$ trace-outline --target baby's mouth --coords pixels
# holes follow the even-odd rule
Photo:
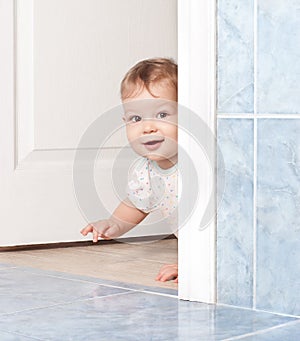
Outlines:
[[[165,139],[162,139],[158,140],[153,140],[145,142],[143,144],[146,148],[147,149],[153,151],[151,150],[155,150],[158,149],[164,140]]]

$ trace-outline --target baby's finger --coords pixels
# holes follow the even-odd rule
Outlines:
[[[89,233],[93,231],[93,228],[90,224],[88,225],[80,231],[81,234],[85,236]]]
[[[155,280],[158,281],[160,281],[161,280],[163,275],[168,271],[169,265],[164,265],[160,270]]]
[[[163,282],[171,280],[175,280],[175,282],[178,282],[177,277],[178,279],[178,268],[177,264],[172,264],[174,265],[166,265],[161,268],[159,273],[156,278],[157,281],[159,281]]]
[[[174,274],[170,273],[166,274],[165,274],[161,277],[160,281],[164,282],[167,281],[174,280],[178,277]]]
[[[160,271],[156,277],[155,279],[156,281],[160,281],[162,276],[163,276],[163,273]]]
[[[168,281],[169,277],[169,275],[165,273],[161,275],[159,281],[163,282]]]
[[[96,229],[93,229],[93,241],[94,243],[98,242],[98,233]]]

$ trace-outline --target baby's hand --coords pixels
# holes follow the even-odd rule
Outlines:
[[[102,220],[92,223],[91,223],[81,230],[80,233],[84,236],[85,236],[89,233],[93,233],[93,242],[97,242],[99,237],[100,237],[106,240],[110,240],[110,239],[118,237],[122,235],[122,231],[120,227],[116,222],[111,219],[106,219],[108,220]]]
[[[165,281],[174,280],[175,283],[178,283],[178,265],[176,264],[172,264],[170,265],[166,265],[161,268],[159,273],[156,278],[156,281],[160,281],[165,282]]]

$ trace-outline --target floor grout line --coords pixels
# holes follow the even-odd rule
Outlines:
[[[0,329],[0,332],[5,333],[7,333],[9,335],[14,335],[19,336],[26,337],[26,339],[30,340],[43,341],[47,341],[44,339],[42,339],[24,334],[16,332],[8,331],[9,330]]]
[[[152,295],[165,296],[165,297],[176,298],[178,301],[178,295],[175,295],[163,293],[145,290],[140,290],[140,292],[145,293]]]
[[[281,324],[254,332],[248,333],[233,337],[224,339],[220,341],[228,341],[241,340],[247,337],[252,336],[264,334],[271,331],[278,329],[279,329],[292,325],[296,324],[300,324],[300,321],[298,320],[294,321],[290,321],[286,323]]]
[[[231,305],[222,303],[218,303],[215,305],[222,307],[222,306],[224,307],[235,308],[248,311],[252,311],[260,313],[266,313],[278,316],[285,317],[293,318],[299,320],[300,320],[300,316],[293,315],[281,313],[264,310],[258,309],[257,308],[255,309],[246,307]]]
[[[10,316],[22,313],[26,313],[31,311],[47,309],[59,306],[63,306],[82,302],[86,302],[105,298],[110,297],[120,296],[123,295],[132,294],[133,292],[128,291],[126,292],[118,293],[100,296],[92,297],[84,299],[76,299],[73,301],[69,301],[52,304],[46,306],[31,308],[21,310],[13,312],[0,314],[0,317],[3,317]]]

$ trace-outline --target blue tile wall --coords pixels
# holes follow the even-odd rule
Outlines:
[[[253,113],[253,0],[219,0],[218,5],[218,73],[219,77],[218,88],[218,112],[224,112],[237,113],[241,112],[246,113]]]
[[[218,212],[217,243],[217,278],[218,302],[249,307],[280,313],[300,316],[300,64],[300,0],[274,0],[240,1],[218,0],[218,141],[225,163],[226,186],[222,204]],[[222,176],[220,169],[217,177]]]
[[[245,119],[241,120],[235,119],[220,119],[218,123],[218,140],[220,151],[223,157],[225,165],[225,174],[218,172],[218,184],[222,181],[221,177],[225,176],[225,189],[220,207],[218,213],[218,238],[217,242],[218,266],[217,276],[218,282],[218,300],[224,303],[240,306],[251,307],[253,298],[253,260],[253,234],[252,230],[253,222],[253,121]]]

